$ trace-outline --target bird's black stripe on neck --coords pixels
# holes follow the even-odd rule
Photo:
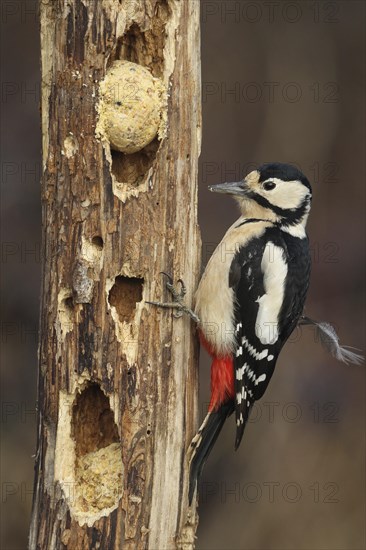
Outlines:
[[[260,195],[254,192],[252,192],[249,197],[256,201],[259,205],[263,207],[271,210],[283,219],[282,224],[287,226],[296,225],[304,216],[307,212],[309,207],[310,197],[306,197],[301,206],[295,209],[283,209],[270,203],[269,201]]]
[[[237,225],[236,224],[236,228],[238,228],[243,225],[248,223],[263,222],[267,222],[274,223],[274,222],[268,219],[250,218],[247,219]]]

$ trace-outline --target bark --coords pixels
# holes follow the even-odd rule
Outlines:
[[[34,498],[30,540],[30,549],[163,549],[192,547],[197,520],[195,509],[188,509],[188,469],[185,452],[195,431],[197,416],[197,348],[194,327],[187,316],[175,320],[171,312],[150,307],[144,301],[168,298],[159,272],[163,270],[185,280],[188,290],[186,301],[191,305],[199,271],[200,239],[197,224],[197,165],[200,148],[200,92],[199,1],[193,0],[44,0],[40,3],[41,17],[43,170],[42,187],[43,223],[43,275],[41,299],[38,403],[39,425]],[[113,60],[124,59],[147,67],[170,88],[166,112],[167,130],[143,149],[130,155],[114,152],[96,135],[100,83]]]

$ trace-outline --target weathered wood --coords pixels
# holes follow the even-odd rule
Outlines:
[[[201,136],[200,91],[199,6],[198,0],[50,0],[41,2],[43,174],[42,184],[44,269],[42,289],[39,388],[39,428],[34,501],[30,540],[30,549],[79,549],[192,548],[197,519],[187,502],[188,476],[185,452],[197,425],[197,349],[194,329],[188,316],[176,320],[170,312],[155,309],[143,302],[167,297],[159,271],[164,270],[184,279],[188,289],[187,303],[191,305],[199,271],[200,241],[197,225],[197,167]],[[131,156],[113,152],[96,136],[100,83],[112,61],[121,58],[147,67],[169,87],[166,135]]]

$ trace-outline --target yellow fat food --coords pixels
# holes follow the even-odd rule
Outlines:
[[[119,443],[113,443],[106,447],[87,454],[77,459],[76,477],[77,481],[76,488],[76,505],[78,510],[91,513],[113,506],[122,493],[122,470],[121,449]]]
[[[161,80],[152,76],[146,68],[134,63],[119,60],[114,62],[108,71],[104,80],[101,84],[101,102],[99,106],[99,122],[98,126],[103,128],[103,134],[110,143],[112,149],[129,154],[139,151],[151,142],[158,133],[161,124],[163,107],[166,94],[165,88]]]

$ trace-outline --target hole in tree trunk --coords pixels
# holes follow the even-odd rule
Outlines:
[[[165,28],[171,13],[167,0],[157,0],[155,7],[155,14],[152,20],[152,27],[145,31],[142,31],[137,23],[133,23],[131,26],[119,40],[116,51],[116,59],[121,59],[139,64],[149,68],[154,76],[159,77],[163,77],[164,65],[164,48],[166,40],[166,32]]]
[[[104,243],[102,237],[96,235],[96,236],[93,237],[91,242],[98,250],[102,250],[104,245]]]
[[[97,384],[90,384],[82,393],[77,395],[73,408],[72,423],[72,435],[75,442],[75,451],[77,457],[102,448],[119,441],[118,431],[114,419],[113,412],[110,408],[109,400]]]
[[[65,308],[69,310],[70,311],[72,311],[74,307],[73,298],[74,297],[70,296],[66,298],[65,298],[64,302]]]
[[[98,384],[93,384],[88,385],[81,393],[76,396],[72,410],[71,436],[75,444],[75,508],[82,513],[95,514],[103,510],[112,508],[116,506],[122,493],[122,465],[120,440],[116,423],[107,396],[103,393]]]
[[[131,154],[127,154],[117,151],[111,150],[112,160],[112,172],[118,182],[129,184],[137,187],[141,183],[142,183],[147,172],[153,166],[160,143],[160,142],[157,136],[154,140],[140,151]]]
[[[59,324],[61,331],[61,338],[64,339],[67,334],[73,330],[74,314],[74,303],[72,295],[72,290],[67,288],[61,288],[58,295],[58,318]]]
[[[154,8],[155,12],[151,28],[144,31],[134,22],[119,40],[115,50],[108,60],[109,67],[116,60],[123,60],[132,62],[148,68],[155,77],[162,78],[164,74],[164,48],[166,40],[166,25],[171,15],[171,11],[167,0],[158,0]],[[153,141],[140,151],[131,154],[127,154],[117,151],[111,150],[112,160],[112,172],[118,183],[127,185],[135,188],[142,184],[147,173],[154,163],[160,143],[157,136]]]
[[[141,278],[133,278],[122,276],[117,276],[114,284],[109,293],[109,302],[111,306],[115,307],[120,321],[129,323],[133,321],[136,308],[136,304],[142,300],[142,295],[144,280]]]

